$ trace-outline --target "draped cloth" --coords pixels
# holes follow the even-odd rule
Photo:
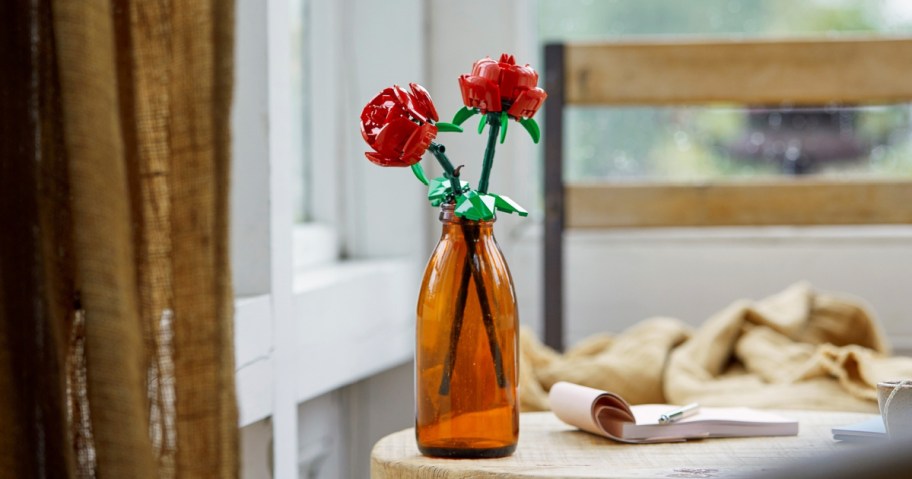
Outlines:
[[[568,381],[617,393],[632,403],[663,403],[684,404],[695,402],[705,405],[877,412],[876,383],[883,380],[912,377],[912,358],[891,355],[889,343],[878,322],[861,300],[847,295],[819,291],[803,281],[763,300],[738,300],[709,318],[695,329],[674,318],[653,318],[645,320],[617,335],[603,334],[592,336],[561,355],[540,344],[532,334],[521,334],[521,402],[524,410],[548,409],[546,392],[557,381]]]
[[[0,403],[0,472],[5,477],[153,478],[238,477],[238,435],[234,377],[232,302],[227,242],[230,102],[232,89],[233,3],[211,0],[4,0],[0,5],[0,148]]]

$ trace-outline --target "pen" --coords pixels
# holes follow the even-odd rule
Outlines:
[[[661,415],[659,419],[659,424],[668,424],[693,415],[699,412],[699,403],[692,403],[673,410]]]

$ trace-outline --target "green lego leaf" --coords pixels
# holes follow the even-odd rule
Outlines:
[[[447,198],[449,196],[454,196],[451,191],[450,180],[445,177],[438,177],[429,181],[428,190],[428,199],[432,206],[436,207],[443,203]],[[469,188],[469,183],[466,181],[460,181],[460,186],[464,192]]]
[[[499,141],[502,145],[504,143],[507,131],[508,122],[509,118],[506,112],[501,113],[501,128]]]
[[[522,217],[528,216],[528,212],[521,206],[509,197],[496,194],[487,195],[493,197],[495,201],[494,205],[496,209],[508,213],[515,213]]]
[[[455,114],[453,118],[452,123],[458,126],[465,122],[469,118],[473,116],[478,113],[478,110],[473,108],[471,109],[464,106]]]
[[[534,143],[538,143],[541,135],[539,126],[535,120],[530,118],[520,119],[520,124],[525,128],[530,135]]]
[[[430,179],[428,193],[428,200],[431,202],[432,206],[439,206],[446,197],[446,191],[447,189],[446,184],[448,183],[447,178],[439,177],[431,180]]]
[[[459,132],[460,134],[464,130],[459,126],[455,124],[443,122],[439,122],[435,124],[439,132]]]
[[[462,218],[475,221],[488,221],[494,219],[495,213],[495,199],[489,195],[482,195],[475,191],[469,191],[458,198],[456,203],[455,214]]]
[[[411,169],[416,178],[420,181],[425,185],[429,185],[429,182],[422,167],[420,163],[416,163],[411,165]]]
[[[487,123],[487,114],[480,116],[480,119],[478,127],[478,133],[480,134],[483,132],[484,128]]]

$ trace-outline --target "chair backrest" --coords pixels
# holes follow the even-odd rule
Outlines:
[[[544,261],[544,336],[546,344],[561,350],[563,343],[563,232],[566,228],[858,224],[912,224],[912,181],[803,179],[799,181],[751,182],[709,182],[698,184],[649,184],[621,185],[605,183],[565,185],[563,178],[563,116],[565,105],[644,106],[710,105],[714,104],[819,106],[912,102],[912,38],[827,38],[787,40],[676,41],[551,44],[545,47],[545,84],[550,97],[545,104],[545,166],[544,170],[545,222]]]

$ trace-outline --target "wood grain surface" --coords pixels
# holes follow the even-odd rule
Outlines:
[[[725,103],[748,104],[827,104],[836,100],[847,103],[888,103],[908,101],[912,98],[912,42],[910,38],[842,38],[824,39],[766,40],[736,40],[625,42],[588,44],[566,44],[566,103],[571,104],[647,105]]]
[[[773,181],[711,182],[700,184],[643,183],[575,183],[566,185],[566,228],[669,227],[718,226],[912,224],[912,182],[901,180],[856,180],[786,179]]]
[[[561,422],[550,412],[522,414],[519,445],[515,454],[509,458],[476,460],[453,460],[422,457],[416,447],[413,429],[406,429],[383,438],[374,447],[371,459],[371,479],[417,479],[604,478],[710,478],[770,470],[794,460],[854,450],[858,445],[838,443],[832,439],[830,430],[833,426],[849,424],[870,418],[870,414],[838,412],[801,411],[776,411],[800,421],[799,436],[713,439],[680,443],[642,445],[622,444],[577,430]]]

